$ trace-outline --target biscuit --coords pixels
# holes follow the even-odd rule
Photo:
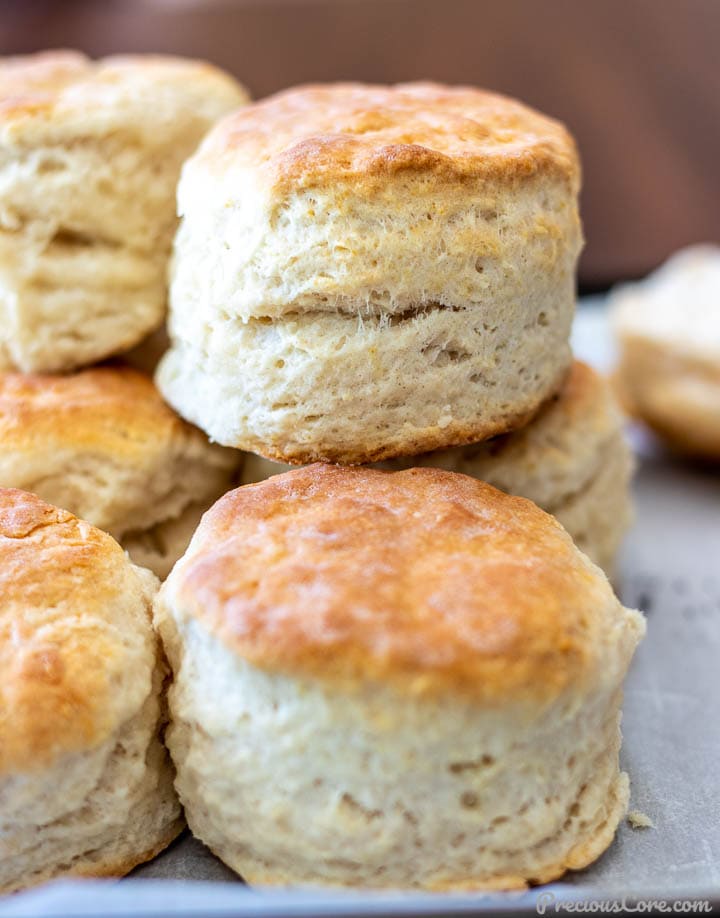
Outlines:
[[[610,576],[614,573],[615,556],[633,515],[629,485],[633,466],[631,453],[623,437],[622,421],[608,384],[599,374],[583,363],[576,360],[560,392],[547,403],[533,420],[520,430],[480,443],[379,463],[379,467],[394,470],[416,466],[436,467],[462,473],[485,481],[505,492],[528,498],[559,520],[579,547]],[[242,481],[248,483],[259,481],[290,468],[248,453],[243,464]]]
[[[232,78],[208,64],[178,58],[147,56],[110,57],[95,62],[76,52],[60,51],[0,59],[0,368],[29,372],[65,370],[92,363],[131,347],[161,323],[165,312],[167,266],[175,225],[175,191],[181,165],[218,117],[248,100],[246,94]]]
[[[644,627],[641,614],[621,607],[603,573],[578,551],[559,523],[527,500],[510,496],[467,476],[428,467],[397,472],[315,465],[230,491],[206,514],[184,558],[179,561],[157,597],[154,616],[174,673],[167,742],[177,769],[177,786],[192,831],[249,883],[414,888],[434,890],[520,888],[590,864],[609,845],[628,800],[628,779],[617,767],[622,680]]]
[[[676,254],[645,281],[617,288],[611,296],[612,318],[620,349],[617,379],[623,402],[631,414],[641,419],[675,450],[701,458],[720,461],[720,261],[720,248],[708,245],[691,247]]]
[[[0,486],[20,488],[32,492],[107,531],[127,549],[135,562],[148,567],[163,579],[183,552],[204,510],[231,487],[242,455],[209,443],[203,433],[180,419],[163,401],[149,377],[133,369],[119,365],[96,367],[65,376],[0,373]]]
[[[160,693],[164,670],[149,611],[158,584],[153,575],[132,565],[112,537],[25,492],[4,488],[0,492],[0,873],[0,892],[8,893],[60,876],[116,876],[151,858],[175,837],[184,825],[173,785],[173,770],[158,736],[161,723]]]
[[[158,384],[173,407],[219,442],[297,465],[319,459],[343,463],[362,463],[478,441],[521,425],[558,389],[571,361],[568,338],[574,307],[574,270],[582,240],[577,207],[580,168],[573,140],[561,125],[508,98],[473,89],[417,83],[392,87],[339,84],[291,89],[233,114],[218,123],[184,168],[177,195],[181,222],[175,244],[170,293],[170,350],[159,366]]]

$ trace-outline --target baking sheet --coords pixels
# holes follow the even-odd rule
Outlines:
[[[638,519],[623,548],[618,586],[625,603],[642,609],[648,616],[648,633],[637,654],[627,682],[624,709],[622,762],[632,781],[631,808],[649,816],[655,827],[635,830],[623,822],[611,848],[593,866],[529,893],[486,896],[377,895],[361,894],[331,895],[249,890],[202,845],[186,835],[164,853],[123,881],[63,882],[0,902],[0,916],[79,915],[256,915],[260,916],[367,915],[537,914],[538,904],[552,915],[558,902],[570,899],[591,900],[633,896],[642,900],[706,900],[720,909],[720,515],[720,470],[684,465],[662,453],[636,429],[630,433],[640,457],[634,486]],[[579,314],[575,338],[577,353],[605,369],[613,358],[602,311],[588,307]]]

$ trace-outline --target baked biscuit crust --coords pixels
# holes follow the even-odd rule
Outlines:
[[[228,115],[203,145],[194,167],[219,173],[246,168],[256,168],[270,188],[320,188],[351,180],[355,196],[374,190],[395,174],[410,171],[449,181],[480,178],[521,179],[544,172],[564,177],[576,186],[579,180],[579,163],[574,141],[563,125],[508,97],[470,87],[451,87],[429,82],[385,86],[354,83],[307,85],[281,92],[245,110]]]
[[[4,448],[26,449],[50,442],[74,447],[98,449],[128,459],[146,459],[147,449],[179,436],[189,427],[162,401],[149,376],[128,367],[109,365],[87,369],[70,375],[0,373],[0,438]]]
[[[133,566],[119,545],[109,535],[32,495],[15,489],[0,489],[0,884],[0,892],[11,892],[60,875],[107,875],[128,870],[165,847],[183,828],[181,811],[172,786],[173,770],[158,737],[162,723],[160,697],[164,668],[149,612],[158,581],[147,571]]]
[[[234,101],[239,104],[248,98],[232,77],[207,62],[164,55],[113,55],[95,61],[80,52],[69,50],[52,50],[35,54],[0,57],[0,140],[22,142],[33,137],[33,132],[46,128],[61,129],[77,125],[80,115],[86,119],[86,135],[98,132],[105,135],[112,120],[125,121],[129,107],[137,113],[143,111],[142,99],[132,99],[130,91],[135,80],[154,81],[165,88],[167,102],[171,100],[169,95],[173,90],[196,95],[201,110],[203,90],[217,95],[208,103],[215,108],[218,96],[226,95],[230,107]],[[145,117],[133,127],[139,134],[154,130],[155,119],[145,110]]]
[[[173,574],[170,601],[186,615],[198,618],[238,654],[259,668],[357,686],[369,680],[395,684],[416,695],[449,690],[484,699],[531,695],[554,696],[592,671],[603,642],[597,606],[615,602],[607,579],[581,554],[558,523],[527,500],[510,497],[475,479],[430,468],[394,472],[315,465],[229,492],[206,515],[186,555]]]
[[[203,511],[230,487],[241,458],[237,453],[208,443],[204,434],[178,417],[163,400],[149,376],[121,364],[95,367],[67,375],[0,373],[0,486],[18,487],[33,492],[104,529],[132,550],[136,548],[146,565],[162,578],[182,552]],[[154,535],[152,530],[158,526],[165,528]],[[151,540],[143,547],[143,535]]]
[[[0,373],[0,450],[44,448],[50,443],[57,448],[67,447],[93,450],[121,457],[125,461],[151,464],[153,452],[164,453],[170,442],[194,436],[204,444],[207,439],[189,426],[168,407],[147,375],[135,369],[119,364],[108,364],[67,375]],[[231,455],[220,450],[219,455]]]
[[[106,534],[30,494],[14,489],[0,489],[0,594],[2,598],[0,661],[2,672],[2,742],[0,746],[0,775],[20,770],[39,769],[70,753],[101,743],[124,721],[134,697],[149,689],[150,670],[145,674],[149,684],[130,691],[128,696],[117,691],[117,683],[126,683],[125,668],[133,652],[141,654],[142,639],[117,632],[109,611],[123,586],[141,596],[141,585],[116,542]]]

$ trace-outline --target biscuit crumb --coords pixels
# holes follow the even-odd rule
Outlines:
[[[627,813],[627,821],[633,829],[644,828],[655,828],[654,823],[650,817],[638,810],[633,810]]]

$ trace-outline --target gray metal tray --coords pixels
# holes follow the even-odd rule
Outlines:
[[[644,915],[653,912],[647,900],[661,901],[695,900],[697,910],[705,900],[720,911],[720,519],[720,471],[685,466],[657,452],[636,434],[636,444],[641,454],[635,485],[637,521],[622,554],[619,587],[624,603],[646,611],[649,631],[637,654],[627,683],[624,708],[622,760],[632,782],[632,807],[650,816],[655,827],[635,830],[624,822],[607,854],[588,869],[567,875],[561,881],[523,894],[442,896],[397,893],[392,895],[354,894],[343,895],[249,890],[200,843],[186,835],[155,860],[121,882],[60,883],[0,902],[0,917],[28,915],[204,915],[211,916],[404,915],[535,914],[544,907],[544,914],[555,914],[559,902],[640,898]]]

